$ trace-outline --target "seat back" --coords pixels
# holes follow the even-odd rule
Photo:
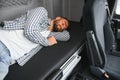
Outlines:
[[[96,66],[98,66],[102,68],[105,66],[106,62],[106,54],[110,51],[115,40],[114,37],[111,27],[106,9],[105,2],[104,0],[88,0],[85,5],[83,13],[83,17],[84,27],[86,27],[87,36],[87,40],[88,46],[87,45],[88,51],[88,56],[90,60],[90,64]]]

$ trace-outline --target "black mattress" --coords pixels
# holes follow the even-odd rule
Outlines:
[[[78,22],[70,22],[70,30],[69,30],[71,37],[69,41],[65,42],[58,42],[58,44],[50,47],[46,47],[42,49],[35,55],[23,66],[19,66],[17,63],[11,66],[10,67],[9,73],[8,74],[5,79],[6,80],[46,80],[50,74],[51,74],[60,68],[60,67],[74,52],[79,48],[80,48],[81,45],[85,43],[85,33],[84,29],[80,23]]]

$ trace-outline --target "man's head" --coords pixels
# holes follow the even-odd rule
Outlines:
[[[56,17],[54,21],[53,30],[53,31],[57,32],[55,31],[60,32],[67,29],[69,26],[69,22],[66,18],[60,17]]]

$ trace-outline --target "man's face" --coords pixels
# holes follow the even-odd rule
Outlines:
[[[56,17],[55,21],[54,22],[53,31],[57,31],[60,32],[68,28],[68,21],[65,19],[61,17]]]

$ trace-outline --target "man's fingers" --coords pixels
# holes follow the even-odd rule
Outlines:
[[[50,46],[56,44],[57,44],[57,42],[54,36],[52,36],[48,38],[49,44]]]

